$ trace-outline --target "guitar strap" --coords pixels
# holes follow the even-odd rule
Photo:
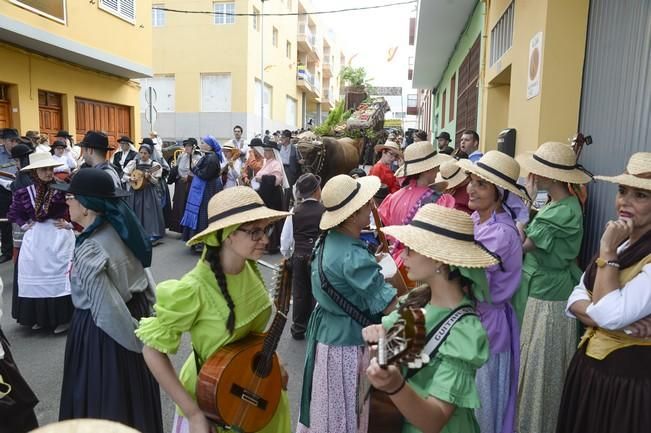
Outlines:
[[[455,324],[462,318],[469,315],[478,315],[473,307],[466,305],[458,307],[447,315],[445,319],[443,320],[428,333],[427,338],[427,342],[422,351],[423,353],[427,353],[431,361],[438,352],[442,343],[446,340]],[[419,369],[410,369],[404,379],[409,379],[418,373]]]

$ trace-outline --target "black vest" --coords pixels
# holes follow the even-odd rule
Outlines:
[[[309,200],[300,204],[294,209],[293,222],[293,233],[295,245],[294,247],[296,255],[307,255],[311,254],[315,243],[320,233],[319,225],[321,217],[325,210],[322,203],[313,200]]]

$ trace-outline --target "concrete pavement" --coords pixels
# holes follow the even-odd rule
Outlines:
[[[0,277],[5,286],[2,293],[3,311],[1,326],[11,344],[11,350],[22,373],[41,401],[35,409],[41,426],[58,420],[58,413],[66,338],[66,334],[56,335],[43,330],[33,331],[17,324],[11,317],[11,298],[13,275],[13,264],[10,262],[0,265]],[[157,282],[178,278],[194,266],[199,256],[190,252],[176,234],[168,234],[163,243],[154,248],[152,270]],[[305,347],[305,342],[292,340],[287,323],[278,351],[290,375],[288,390],[293,422],[292,429],[296,426],[299,405]],[[162,390],[163,419],[166,433],[170,432],[175,406]],[[191,350],[187,334],[177,354],[172,357],[172,361],[178,372]],[[268,287],[272,276],[272,271],[262,266],[260,268]],[[280,259],[280,255],[263,257],[265,261],[276,264]]]

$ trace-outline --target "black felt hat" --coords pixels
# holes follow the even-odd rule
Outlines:
[[[55,140],[51,146],[53,148],[61,147],[62,148],[66,148],[67,146],[65,142],[61,140]]]
[[[280,148],[277,142],[273,141],[268,141],[261,144],[264,149],[274,149],[279,151],[280,149]]]
[[[51,184],[51,188],[59,190],[76,195],[103,198],[117,198],[129,195],[127,191],[117,190],[110,175],[101,169],[95,168],[82,168],[72,178],[70,184]]]
[[[69,134],[67,130],[59,130],[55,136],[56,137],[66,138],[70,139],[74,138]]]
[[[95,131],[88,131],[81,142],[80,141],[79,146],[89,148],[105,150],[110,150],[109,142],[108,138],[105,134]]]
[[[2,128],[0,131],[0,139],[19,139],[20,137],[17,130],[12,128]]]
[[[29,146],[25,144],[19,143],[12,147],[11,152],[11,157],[15,159],[19,159],[27,156],[33,152],[32,148]]]
[[[131,137],[126,136],[122,136],[116,141],[119,143],[123,142],[127,142],[131,144],[135,144],[134,143],[130,138]]]

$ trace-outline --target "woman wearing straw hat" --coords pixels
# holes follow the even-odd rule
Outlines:
[[[467,190],[467,186],[470,180],[466,172],[457,165],[455,160],[451,160],[442,163],[433,186],[436,190],[444,192],[444,195],[450,195],[454,200],[454,208],[469,214],[473,212],[468,206],[469,197]]]
[[[28,156],[30,164],[20,170],[31,173],[33,184],[17,190],[13,194],[12,203],[7,216],[10,222],[15,223],[25,231],[18,260],[18,276],[19,298],[16,316],[18,323],[37,329],[44,328],[53,328],[55,333],[65,332],[68,328],[73,309],[70,296],[70,283],[69,274],[75,240],[71,224],[67,221],[69,217],[64,194],[48,187],[55,182],[52,168],[61,165],[48,153],[33,153]]]
[[[518,401],[518,433],[552,432],[556,425],[559,399],[561,394],[565,372],[576,349],[576,323],[564,316],[565,305],[573,287],[578,283],[581,272],[576,262],[580,250],[583,233],[583,217],[581,205],[577,197],[570,193],[570,185],[589,183],[592,177],[576,164],[576,155],[570,146],[556,142],[548,142],[543,144],[534,152],[521,155],[517,158],[522,168],[529,172],[530,183],[537,189],[547,191],[551,201],[540,210],[525,230],[526,238],[523,245],[525,255],[518,298],[522,298],[527,305],[515,309],[524,313],[521,329],[521,346]],[[532,197],[536,196],[535,191],[529,191]]]
[[[388,141],[385,143],[380,145],[376,145],[374,149],[376,153],[380,153],[381,155],[379,161],[369,170],[369,175],[376,176],[380,179],[381,183],[387,185],[390,193],[397,192],[400,188],[400,184],[398,181],[391,168],[392,164],[400,160],[401,156],[400,146],[392,141]]]
[[[519,344],[519,323],[510,301],[520,285],[522,265],[522,248],[521,239],[511,213],[504,209],[504,202],[507,192],[527,199],[525,188],[517,184],[520,168],[515,159],[499,151],[489,151],[474,164],[468,159],[457,161],[458,166],[469,174],[471,179],[467,188],[469,196],[468,207],[474,211],[471,216],[475,225],[475,239],[501,258],[501,263],[486,269],[491,299],[477,304],[481,320],[488,333],[491,354],[488,363],[478,371],[477,380],[482,406],[476,412],[482,433],[513,433],[515,426],[515,416],[520,349]]]
[[[52,188],[65,192],[71,219],[84,229],[77,239],[72,270],[72,300],[75,307],[66,346],[59,415],[59,419],[92,418],[115,420],[136,428],[143,433],[160,433],[163,428],[158,384],[147,368],[142,353],[143,345],[134,334],[139,319],[151,315],[154,294],[144,269],[151,265],[151,243],[138,219],[122,198],[129,193],[116,188],[110,175],[99,168],[85,168],[76,173],[69,184],[52,185]]]
[[[244,338],[251,332],[262,332],[271,314],[271,303],[256,262],[265,252],[274,221],[284,218],[288,213],[267,208],[257,193],[248,187],[238,186],[219,192],[209,202],[209,226],[189,240],[190,245],[201,244],[205,246],[201,257],[196,266],[179,280],[164,281],[157,286],[156,317],[142,319],[136,334],[145,344],[144,354],[148,365],[163,388],[177,405],[177,411],[171,433],[208,433],[212,429],[196,402],[195,391],[199,366],[221,347]],[[190,333],[194,351],[187,359],[178,378],[167,355],[177,352],[184,332]],[[285,393],[273,419],[262,431],[269,433],[290,432],[290,415]]]
[[[396,290],[384,280],[378,264],[359,237],[362,230],[370,224],[371,200],[380,187],[380,180],[374,176],[367,176],[356,180],[346,175],[338,175],[328,181],[322,190],[322,201],[326,210],[321,219],[320,226],[324,233],[315,246],[312,264],[312,292],[318,304],[310,318],[307,335],[307,344],[298,433],[353,433],[357,431],[356,397],[359,371],[363,357],[362,322],[378,323],[382,315],[391,311],[395,304]],[[353,310],[360,312],[358,317]],[[338,302],[343,298],[345,303]]]
[[[556,431],[560,433],[589,432],[593,433],[638,432],[651,432],[651,413],[648,409],[651,401],[651,344],[649,326],[651,311],[651,152],[641,152],[632,155],[624,173],[617,176],[596,176],[595,179],[617,184],[618,190],[615,200],[617,219],[608,222],[601,238],[599,250],[567,302],[568,315],[575,317],[588,327],[569,367],[565,381]]]
[[[389,226],[381,229],[407,246],[403,255],[410,279],[426,282],[412,291],[400,305],[425,309],[427,333],[443,324],[452,312],[463,307],[471,307],[470,311],[474,311],[476,300],[486,300],[488,285],[484,269],[499,261],[474,240],[472,219],[465,213],[433,204],[428,204],[421,208],[409,225]],[[449,433],[480,433],[473,411],[481,405],[475,382],[476,372],[489,358],[488,338],[479,318],[473,312],[458,320],[427,364],[410,377],[406,377],[394,365],[382,370],[374,359],[367,370],[367,375],[375,388],[387,393],[407,420],[401,432],[443,431]],[[367,343],[375,343],[386,328],[390,327],[399,316],[394,312],[383,318],[382,324],[365,328],[362,332]]]

